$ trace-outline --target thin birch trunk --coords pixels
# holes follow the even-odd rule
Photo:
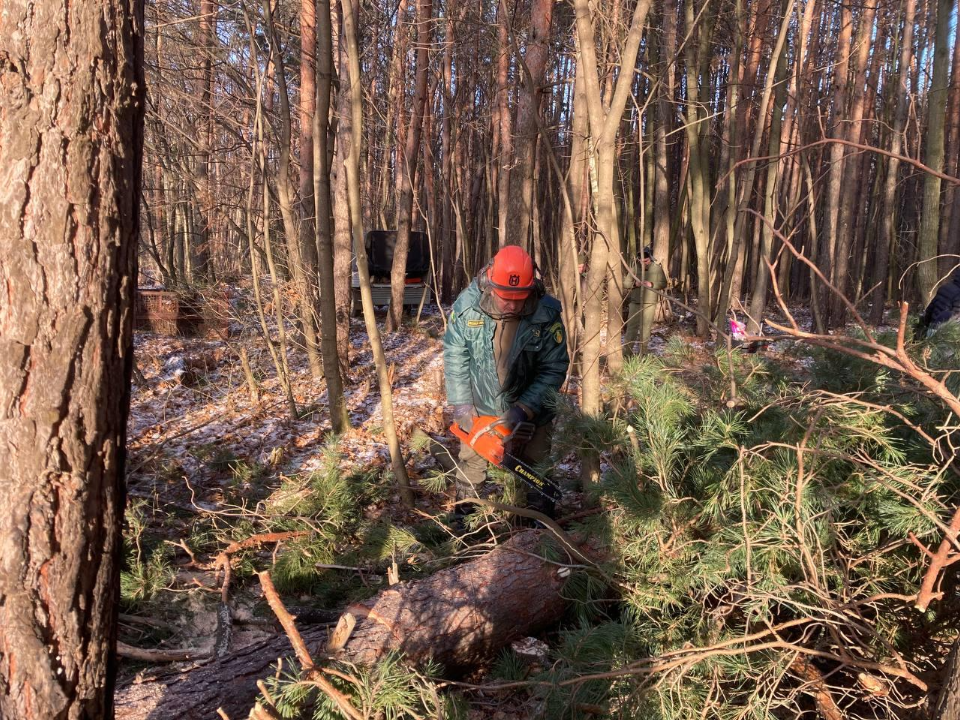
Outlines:
[[[413,507],[414,501],[398,437],[393,414],[392,393],[386,360],[375,318],[367,260],[363,242],[359,171],[360,146],[362,139],[363,120],[361,79],[358,44],[354,13],[353,0],[342,0],[344,33],[348,62],[352,117],[352,142],[346,164],[347,183],[354,244],[361,287],[361,295],[364,318],[379,381],[384,432],[390,452],[393,474],[398,483],[403,504],[407,507]]]

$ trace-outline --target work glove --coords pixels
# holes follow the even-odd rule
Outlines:
[[[453,419],[456,424],[467,433],[471,431],[473,423],[473,419],[478,416],[475,407],[471,404],[453,405]]]
[[[514,405],[505,412],[500,418],[505,429],[511,432],[510,440],[514,443],[519,444],[525,444],[531,440],[535,431],[535,425],[529,421],[525,410],[518,405]]]

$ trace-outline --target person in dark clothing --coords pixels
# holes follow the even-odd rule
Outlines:
[[[960,268],[958,268],[949,279],[942,285],[926,308],[918,326],[918,337],[924,336],[944,323],[953,319],[960,319]]]
[[[629,308],[624,341],[624,355],[629,356],[635,354],[634,347],[636,342],[640,340],[640,355],[647,354],[648,343],[650,338],[660,297],[659,292],[667,286],[667,278],[661,265],[654,259],[652,249],[648,246],[643,248],[632,271],[639,280],[636,286],[632,275],[625,279],[624,287],[629,293]]]
[[[554,410],[546,401],[549,394],[559,390],[566,378],[569,361],[560,302],[545,293],[542,283],[535,277],[534,260],[519,246],[507,246],[502,249],[455,301],[444,339],[444,370],[447,398],[459,426],[468,431],[475,416],[497,415],[504,419],[506,428],[515,430],[510,450],[534,466],[549,456],[553,426]],[[485,480],[486,462],[469,447],[461,444],[457,477],[457,499],[477,497],[479,488]],[[535,491],[527,495],[527,505],[550,515],[554,512],[552,503]]]

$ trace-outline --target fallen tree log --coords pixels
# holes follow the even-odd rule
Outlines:
[[[399,651],[416,664],[432,658],[452,674],[492,658],[497,651],[515,639],[533,633],[557,621],[567,605],[561,593],[569,568],[545,561],[540,555],[541,540],[550,533],[533,530],[518,534],[480,559],[441,571],[423,580],[397,584],[371,599],[347,608],[358,622],[338,656],[355,663],[371,664],[390,651]],[[294,655],[288,638],[281,636],[242,649],[224,657],[145,682],[130,684],[116,691],[116,717],[122,720],[144,720],[212,718],[220,707],[233,719],[245,718],[258,691],[255,682],[271,674],[278,658]],[[321,663],[329,629],[305,627],[299,629],[305,643],[317,662]]]

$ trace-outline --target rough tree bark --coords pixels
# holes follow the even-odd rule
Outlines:
[[[350,662],[370,664],[389,651],[399,651],[416,664],[433,658],[451,672],[462,671],[492,657],[499,649],[515,639],[534,632],[559,620],[567,604],[561,592],[565,581],[560,566],[544,562],[538,553],[543,537],[541,530],[521,533],[478,560],[439,572],[422,581],[399,584],[366,601],[347,609],[358,621],[341,656]],[[256,681],[271,673],[271,666],[280,657],[294,655],[286,637],[280,636],[233,653],[232,657],[168,676],[157,682],[126,686],[118,694],[118,718],[125,720],[157,720],[168,718],[205,718],[214,716],[220,705],[232,717],[241,717],[250,707],[257,692]],[[318,656],[327,638],[327,628],[307,628],[300,631],[313,656]]]
[[[95,719],[112,717],[126,430],[132,362],[132,303],[136,272],[143,123],[143,4],[136,0],[102,0],[84,3],[7,0],[0,15],[0,240],[0,284],[10,300],[0,303],[0,492],[0,718]]]

